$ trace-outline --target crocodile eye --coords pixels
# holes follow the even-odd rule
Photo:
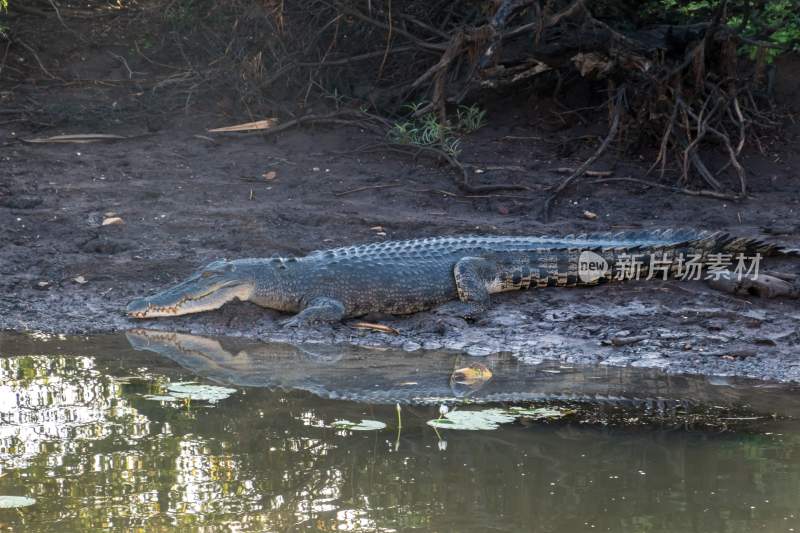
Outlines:
[[[200,275],[204,278],[207,278],[212,276],[216,273],[215,272],[209,271],[205,271]]]

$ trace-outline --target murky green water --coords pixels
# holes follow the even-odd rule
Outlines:
[[[465,365],[465,359],[445,354],[356,353],[330,357],[333,351],[310,355],[234,341],[224,346],[202,338],[181,337],[169,344],[132,349],[124,336],[86,339],[0,335],[0,494],[35,497],[32,507],[0,509],[0,527],[21,531],[368,531],[701,532],[800,531],[800,426],[791,419],[800,413],[797,391],[778,387],[754,387],[728,380],[720,383],[618,369],[573,369],[551,364],[530,370],[503,358],[484,360],[495,374],[487,386],[465,393],[453,389],[446,370]],[[515,421],[492,431],[435,431],[425,423],[439,416],[437,405],[401,407],[402,429],[398,429],[396,409],[389,396],[375,393],[376,388],[400,396],[403,390],[425,389],[427,395],[467,397],[477,402],[511,386],[526,394],[541,390],[623,397],[662,397],[665,403],[630,402],[625,409],[612,405],[555,421]],[[168,384],[190,380],[224,385],[236,391],[219,401],[147,399],[172,396]],[[383,421],[386,429],[357,433],[329,427],[335,419]],[[352,397],[370,391],[381,405],[320,398],[307,390],[330,396],[343,389]],[[669,398],[692,395],[701,405],[687,408]],[[712,423],[688,415],[693,410],[719,419]],[[511,375],[526,375],[525,385]],[[273,390],[245,384],[287,388]]]

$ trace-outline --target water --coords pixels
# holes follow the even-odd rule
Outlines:
[[[0,527],[21,531],[368,531],[701,532],[800,531],[800,426],[793,420],[800,412],[797,390],[725,380],[715,382],[614,368],[574,369],[551,363],[531,371],[502,358],[486,360],[495,382],[465,393],[450,386],[445,371],[471,361],[452,354],[337,353],[329,348],[307,357],[276,347],[227,340],[214,346],[208,339],[185,337],[180,351],[172,345],[131,346],[123,335],[87,339],[0,335],[0,494],[35,497],[34,506],[0,510]],[[630,403],[588,409],[559,421],[509,423],[494,431],[435,431],[425,423],[438,415],[438,405],[401,407],[402,429],[398,430],[394,403],[369,404],[323,398],[294,386],[305,383],[322,395],[348,387],[357,396],[358,388],[339,371],[369,357],[374,361],[358,378],[366,387],[382,376],[381,389],[423,387],[439,396],[491,398],[500,382],[529,394],[533,389],[633,398],[660,396],[663,404]],[[147,396],[169,396],[169,384],[191,380],[235,388],[231,395],[214,403],[198,400],[157,401]],[[329,428],[335,419],[373,419],[388,424],[385,430],[359,433]],[[527,372],[530,391],[509,376]],[[689,407],[671,398],[689,395],[698,401]],[[249,380],[287,390],[242,385]],[[294,356],[296,376],[288,372]]]

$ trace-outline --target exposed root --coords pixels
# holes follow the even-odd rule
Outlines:
[[[179,4],[169,1],[148,13],[166,27],[160,47],[183,59],[158,64],[136,47],[136,52],[161,73],[146,81],[121,56],[115,56],[127,72],[127,82],[146,90],[173,92],[187,113],[198,93],[236,88],[240,107],[251,117],[286,115],[293,117],[265,133],[271,135],[302,124],[358,125],[383,137],[394,121],[409,119],[408,104],[416,105],[410,115],[417,119],[431,113],[446,127],[451,108],[502,88],[534,89],[555,99],[578,80],[591,90],[612,87],[607,131],[595,152],[552,191],[541,212],[547,219],[555,201],[587,173],[588,168],[612,149],[652,155],[649,173],[658,172],[659,180],[675,191],[719,198],[746,199],[749,190],[743,156],[749,146],[764,152],[764,134],[782,125],[770,98],[771,80],[767,55],[783,48],[763,37],[748,38],[728,22],[733,16],[745,21],[758,15],[758,4],[719,1],[702,22],[672,24],[677,11],[626,17],[623,4],[580,0],[480,0],[462,3],[442,0],[272,0],[211,3],[208,10],[191,11],[182,31],[169,27],[168,16]],[[527,189],[524,184],[471,185],[467,169],[453,154],[436,146],[386,145],[382,148],[416,157],[429,156],[445,162],[458,174],[457,187],[468,193]],[[31,45],[12,37],[12,58],[17,45],[27,51],[47,78],[59,80],[42,62]],[[53,0],[39,0],[53,11],[63,27],[76,10]],[[597,100],[592,98],[583,109],[564,112],[590,126]],[[17,68],[5,49],[0,68],[4,74]],[[751,59],[739,52],[743,46],[755,47]],[[12,1],[11,9],[23,7]]]

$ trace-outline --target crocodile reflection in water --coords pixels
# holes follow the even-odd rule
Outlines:
[[[169,358],[200,376],[225,385],[308,391],[321,397],[379,404],[429,404],[461,401],[468,398],[470,402],[578,401],[596,403],[620,403],[661,408],[686,404],[687,400],[710,395],[698,381],[674,377],[665,379],[663,375],[604,368],[581,372],[524,364],[508,356],[496,355],[479,359],[493,371],[492,379],[475,388],[453,382],[450,377],[455,369],[468,366],[474,358],[448,353],[411,353],[340,346],[263,343],[237,338],[218,339],[187,334],[138,329],[125,334],[133,349],[153,351]]]

